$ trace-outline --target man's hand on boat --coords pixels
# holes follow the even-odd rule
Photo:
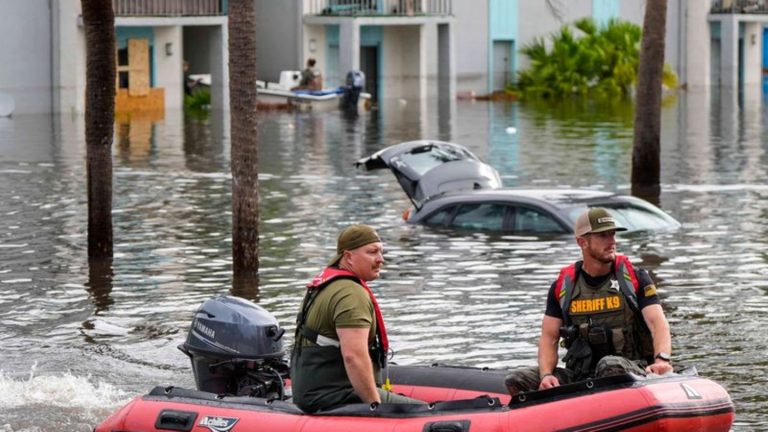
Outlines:
[[[663,375],[673,371],[673,367],[671,362],[657,358],[656,358],[655,362],[646,367],[646,372],[655,374],[659,375]]]
[[[559,386],[560,385],[559,381],[555,375],[550,373],[543,375],[540,383],[539,390],[543,390]]]

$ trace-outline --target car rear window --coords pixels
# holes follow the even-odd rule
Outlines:
[[[456,149],[448,148],[440,148],[432,146],[428,150],[405,153],[400,156],[400,160],[417,172],[420,176],[432,169],[448,162],[463,160],[474,160],[475,158],[468,152]]]

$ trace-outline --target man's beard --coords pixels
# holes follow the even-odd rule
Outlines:
[[[609,264],[613,262],[615,257],[615,249],[607,258],[605,253],[600,253],[594,250],[590,245],[588,252],[591,258],[601,263],[605,264]]]

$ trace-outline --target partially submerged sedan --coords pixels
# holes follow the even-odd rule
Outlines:
[[[461,145],[441,141],[421,140],[406,142],[388,147],[357,162],[357,166],[370,170],[389,168],[415,207],[407,215],[407,222],[431,226],[475,230],[496,231],[523,235],[571,233],[575,220],[587,207],[607,207],[619,224],[631,231],[676,229],[681,224],[657,207],[639,198],[602,191],[575,189],[529,189],[503,188],[498,172]]]

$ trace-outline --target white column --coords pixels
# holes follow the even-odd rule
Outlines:
[[[418,91],[419,97],[424,101],[427,97],[427,64],[428,60],[427,37],[427,32],[426,25],[423,24],[418,26],[419,44],[419,48],[418,69],[417,73]]]
[[[451,23],[438,24],[438,94],[440,98],[444,97],[453,100],[456,96],[456,65],[454,35],[455,24]]]
[[[755,183],[760,184],[764,183],[764,165],[762,160],[765,156],[764,145],[760,128],[746,126],[749,125],[760,125],[763,121],[763,93],[759,85],[745,83],[743,92],[741,92],[742,97],[741,106],[741,124],[746,125],[740,129],[739,141],[741,148],[740,154],[744,156],[744,163],[739,175],[739,181],[743,183]]]
[[[227,23],[213,29],[209,40],[210,46],[210,57],[209,61],[211,74],[211,102],[213,110],[229,110],[229,76],[228,65],[229,61],[228,44],[228,30]]]
[[[684,48],[685,52],[685,76],[680,76],[681,84],[686,83],[689,88],[698,87],[709,87],[711,78],[710,62],[711,50],[711,37],[710,24],[707,18],[709,11],[706,7],[702,7],[698,0],[686,0],[685,8],[686,8],[684,21],[685,27],[684,31],[686,35],[687,46]]]
[[[343,78],[349,70],[358,70],[360,67],[360,28],[355,19],[347,19],[340,25],[339,38],[339,73]]]
[[[744,83],[745,90],[749,87],[756,89],[761,85],[762,71],[762,23],[745,23],[744,40],[743,44],[744,50]]]
[[[165,107],[168,109],[177,109],[183,106],[183,51],[182,26],[164,26],[154,28],[156,48],[155,58],[156,58],[157,78],[156,87],[163,88],[165,96]]]
[[[56,112],[69,113],[85,113],[85,95],[86,55],[85,34],[80,17],[81,11],[81,2],[76,0],[62,0],[51,3],[52,25],[53,38],[51,46],[53,61],[51,66],[53,70],[52,77],[53,105],[52,109]]]
[[[728,14],[723,17],[721,23],[721,87],[728,88],[738,88],[739,70],[738,60],[739,22],[735,14]]]
[[[720,127],[719,134],[722,140],[728,145],[732,145],[738,141],[740,132],[739,119],[740,108],[739,101],[739,91],[737,87],[721,87],[719,94],[719,107],[720,111],[719,115]]]

